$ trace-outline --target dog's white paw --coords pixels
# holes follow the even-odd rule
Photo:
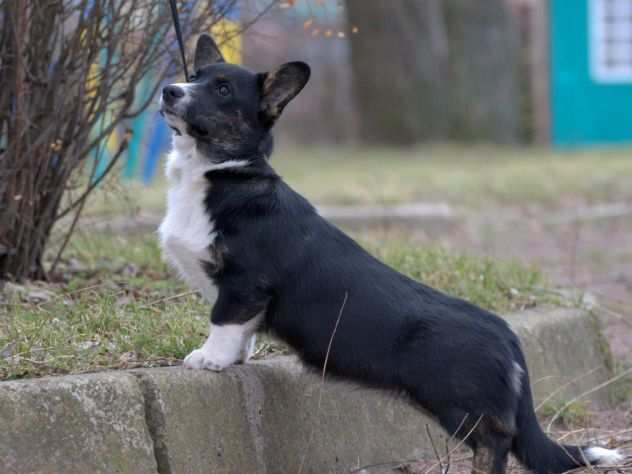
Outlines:
[[[246,323],[242,324],[215,325],[211,324],[209,336],[201,348],[193,351],[184,359],[183,366],[189,369],[203,369],[215,371],[220,371],[233,364],[247,361],[254,351],[255,343],[255,337],[253,333],[261,317],[257,317]]]
[[[203,348],[192,351],[184,360],[183,367],[190,369],[201,369],[215,371],[220,371],[236,362],[223,357],[219,356],[204,348]]]

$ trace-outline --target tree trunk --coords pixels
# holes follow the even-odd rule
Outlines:
[[[355,97],[359,121],[359,133],[362,140],[369,143],[405,145],[428,139],[439,139],[446,136],[448,126],[447,107],[447,94],[445,82],[448,48],[441,0],[398,0],[394,2],[381,0],[346,0],[348,20],[351,26],[358,28],[358,34],[351,34],[351,60],[353,75],[352,91]]]
[[[444,3],[450,41],[450,75],[449,79],[450,113],[450,138],[455,140],[476,141],[490,141],[500,143],[517,142],[520,135],[520,111],[521,97],[519,78],[521,55],[518,26],[507,5],[506,0],[487,0],[480,2],[469,0],[449,0]]]
[[[515,142],[519,135],[519,94],[518,79],[519,49],[518,32],[504,0],[486,0],[482,2],[467,0],[399,0],[395,2],[380,0],[346,0],[349,29],[358,28],[358,33],[351,36],[351,61],[353,73],[353,90],[360,121],[360,138],[367,143],[399,145],[423,141],[448,139],[505,142]]]
[[[5,5],[4,30],[2,41],[3,52],[11,52],[3,55],[7,59],[2,84],[9,84],[8,102],[13,105],[11,112],[13,120],[7,120],[8,150],[1,155],[0,190],[0,279],[7,277],[20,279],[26,276],[43,278],[42,252],[53,221],[49,224],[41,221],[34,213],[39,197],[33,186],[32,166],[24,166],[16,160],[30,161],[35,158],[27,152],[27,144],[31,141],[26,109],[30,98],[25,85],[25,59],[24,43],[27,33],[27,0],[19,0]]]

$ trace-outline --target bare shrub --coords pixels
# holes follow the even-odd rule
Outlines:
[[[127,147],[129,131],[103,169],[97,170],[97,160],[91,159],[111,134],[147,108],[166,75],[181,74],[168,5],[164,0],[0,0],[0,144],[4,147],[0,155],[0,279],[47,278],[42,259],[54,223],[64,216],[74,216],[66,237],[70,235],[87,197],[111,169]],[[179,3],[184,38],[190,38],[203,31],[207,31],[233,7],[236,1],[189,0]],[[142,81],[149,81],[144,90],[150,93],[139,94],[136,86]]]

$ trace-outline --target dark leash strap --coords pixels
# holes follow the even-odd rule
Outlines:
[[[170,0],[170,4],[173,22],[177,40],[179,45],[185,76],[185,82],[189,82],[189,77],[185,53],[184,44],[182,38],[181,29],[178,14],[176,3],[176,0]]]

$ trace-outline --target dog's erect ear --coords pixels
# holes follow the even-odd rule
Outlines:
[[[310,68],[306,63],[300,62],[292,62],[284,64],[272,71],[260,75],[261,81],[261,101],[260,110],[263,117],[270,125],[278,118],[286,105],[301,91],[308,81],[310,76]]]
[[[198,39],[195,52],[194,61],[194,67],[196,71],[206,66],[220,62],[225,62],[223,57],[217,45],[210,35],[206,34],[202,34]]]

